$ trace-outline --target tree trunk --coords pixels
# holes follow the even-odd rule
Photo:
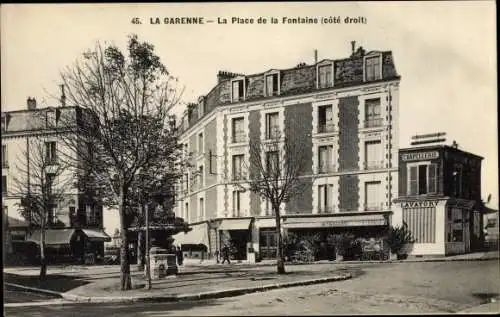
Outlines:
[[[130,270],[128,242],[128,229],[125,222],[126,219],[124,199],[124,190],[123,186],[120,186],[119,203],[118,207],[119,211],[120,219],[120,229],[122,241],[121,240],[120,255],[120,270],[121,268],[120,280],[121,290],[131,290],[131,281]]]
[[[143,251],[143,244],[144,246],[143,239],[143,235],[141,231],[139,229],[138,233],[138,237],[137,256],[137,263],[138,271],[142,271],[144,270]]]
[[[275,211],[276,227],[277,239],[278,237],[277,246],[277,273],[280,274],[285,274],[284,256],[283,247],[283,241],[281,232],[281,228],[280,215],[279,206],[276,208],[273,207]]]
[[[47,265],[45,255],[45,236],[46,234],[45,229],[45,225],[42,220],[41,232],[40,237],[40,272],[39,279],[42,283],[45,280],[46,276],[47,269]]]

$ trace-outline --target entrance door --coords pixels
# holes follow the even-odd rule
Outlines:
[[[265,260],[266,259],[276,259],[277,247],[277,237],[276,230],[274,229],[261,229],[260,232],[260,238],[259,245],[261,258]]]

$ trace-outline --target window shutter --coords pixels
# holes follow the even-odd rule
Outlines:
[[[411,166],[409,169],[409,194],[412,195],[417,195],[418,193],[418,171],[417,166]]]
[[[428,167],[428,193],[436,193],[437,191],[437,165],[435,164],[430,164]]]

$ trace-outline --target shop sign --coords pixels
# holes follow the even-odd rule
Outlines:
[[[401,207],[403,208],[407,208],[426,207],[436,207],[440,201],[436,200],[431,201],[427,200],[425,201],[413,201],[401,202]]]
[[[429,152],[425,152],[407,153],[401,154],[401,159],[404,161],[410,161],[427,160],[436,159],[440,156],[438,151],[427,151]]]

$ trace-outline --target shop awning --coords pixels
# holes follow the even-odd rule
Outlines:
[[[380,226],[387,225],[387,222],[383,214],[375,214],[373,215],[351,215],[332,217],[322,217],[308,218],[304,217],[296,218],[289,218],[283,222],[283,227],[288,228],[302,228],[335,227],[343,227],[366,226]]]
[[[82,229],[83,232],[87,237],[90,241],[103,242],[109,242],[111,241],[111,237],[107,235],[104,231],[95,229]]]
[[[276,219],[274,218],[264,218],[262,219],[256,219],[255,222],[255,226],[258,228],[272,228],[276,227]]]
[[[74,233],[75,233],[75,229],[46,229],[45,232],[45,245],[59,245],[70,244],[71,239]],[[26,236],[26,241],[31,241],[40,244],[40,230],[36,229],[28,233],[27,238]]]
[[[220,225],[218,229],[219,230],[248,230],[252,219],[224,219]]]
[[[186,233],[182,232],[177,234],[173,236],[174,240],[174,245],[191,244],[197,245],[202,244],[208,247],[209,243],[208,236],[208,227],[206,223],[197,225],[191,226],[192,230]]]

